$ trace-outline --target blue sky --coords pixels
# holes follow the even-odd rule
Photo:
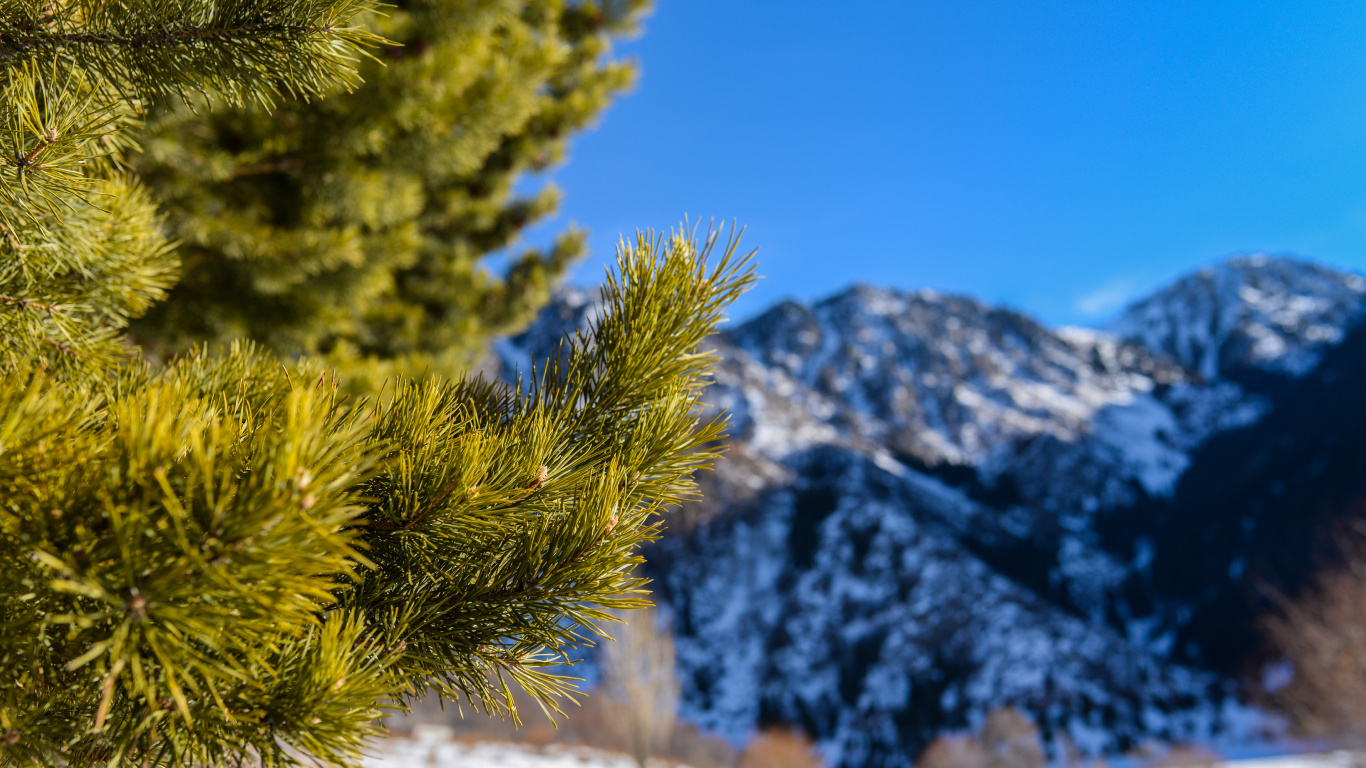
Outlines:
[[[569,163],[548,174],[567,195],[560,216],[528,234],[532,243],[571,220],[590,229],[593,254],[572,276],[577,283],[596,282],[619,234],[646,227],[668,228],[683,217],[735,219],[747,227],[746,244],[760,248],[762,284],[734,310],[746,317],[781,298],[815,299],[856,281],[959,292],[1023,309],[1053,324],[1102,322],[1126,301],[1197,265],[1240,252],[1290,253],[1348,268],[1366,269],[1366,5],[1359,2],[1172,2],[912,0],[659,0],[643,36],[618,50],[641,61],[640,87],[613,106],[596,128],[574,140]]]

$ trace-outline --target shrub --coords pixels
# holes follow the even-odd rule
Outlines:
[[[825,764],[809,738],[797,731],[788,729],[772,729],[761,732],[754,737],[744,751],[740,760],[740,768],[820,768]]]

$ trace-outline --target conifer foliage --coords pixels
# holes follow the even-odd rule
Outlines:
[[[135,163],[167,207],[170,225],[190,268],[169,297],[136,327],[141,341],[175,351],[197,341],[246,337],[286,353],[327,354],[345,369],[371,370],[376,382],[394,370],[458,370],[482,352],[491,336],[515,332],[548,297],[550,287],[582,249],[581,234],[567,231],[548,249],[517,252],[504,279],[491,277],[480,262],[491,252],[512,248],[519,232],[557,207],[558,193],[552,187],[522,198],[513,189],[518,178],[561,160],[567,140],[634,80],[631,65],[606,58],[612,38],[633,31],[645,0],[407,0],[357,18],[364,27],[398,43],[359,63],[364,82],[349,94],[283,103],[271,110],[255,105],[209,111],[183,105],[155,111]]]
[[[565,340],[565,350],[514,387],[482,380],[398,379],[368,400],[345,397],[333,371],[240,342],[217,354],[200,348],[157,367],[137,359],[123,332],[173,285],[178,267],[150,196],[123,167],[123,153],[146,105],[171,97],[208,107],[323,97],[356,84],[356,62],[386,43],[361,25],[375,8],[365,0],[11,0],[0,6],[4,194],[0,235],[0,624],[0,765],[191,765],[252,762],[278,766],[305,757],[352,764],[383,711],[432,694],[494,712],[507,712],[515,685],[552,710],[572,685],[544,668],[571,659],[614,610],[642,605],[635,547],[657,534],[657,514],[694,492],[692,474],[711,461],[724,422],[699,415],[713,357],[698,346],[753,276],[734,239],[640,236],[621,247],[617,273],[603,287],[603,312],[588,330]]]

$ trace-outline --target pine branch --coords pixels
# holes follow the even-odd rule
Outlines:
[[[187,103],[195,95],[232,105],[270,106],[279,96],[320,98],[336,90],[354,88],[359,81],[356,66],[367,48],[384,43],[379,37],[350,24],[354,17],[375,8],[373,0],[230,0],[210,4],[188,0],[143,0],[131,4],[115,0],[24,0],[0,5],[0,166],[7,176],[0,185],[0,224],[9,233],[50,220],[61,221],[75,208],[92,203],[91,186],[101,171],[117,165],[116,154],[130,143],[123,132],[137,124],[137,114],[146,103],[176,98]]]
[[[371,616],[397,616],[385,636],[406,641],[410,652],[399,664],[409,675],[428,680],[442,697],[462,696],[478,707],[500,712],[511,703],[488,676],[504,671],[521,677],[536,701],[556,712],[555,700],[572,692],[569,680],[534,670],[567,660],[568,649],[599,633],[597,622],[611,619],[602,609],[638,607],[641,581],[630,575],[635,546],[658,535],[657,515],[693,493],[692,474],[717,456],[711,446],[725,431],[722,419],[699,420],[699,400],[713,357],[696,349],[721,318],[721,309],[754,280],[747,259],[737,258],[734,237],[713,264],[707,255],[718,242],[711,236],[703,246],[681,234],[670,239],[642,236],[621,251],[619,271],[603,290],[605,312],[589,331],[567,340],[568,349],[534,373],[532,389],[503,390],[474,381],[456,385],[400,384],[392,400],[375,412],[372,438],[393,446],[396,454],[365,492],[376,499],[367,524],[368,552],[381,571],[358,585],[350,601]]]
[[[358,81],[354,67],[366,48],[383,44],[382,39],[351,24],[356,15],[376,9],[373,0],[232,0],[210,4],[173,0],[148,0],[128,4],[115,0],[81,0],[57,3],[33,0],[8,6],[0,15],[0,65],[10,68],[28,63],[71,66],[96,75],[126,98],[188,97],[193,92],[236,104],[251,102],[270,104],[276,96],[319,97],[339,87],[352,88]]]

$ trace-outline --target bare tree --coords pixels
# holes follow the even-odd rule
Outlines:
[[[615,721],[638,764],[643,768],[650,757],[660,752],[668,743],[676,722],[679,688],[675,668],[675,649],[671,633],[667,627],[661,626],[660,618],[654,608],[619,614],[627,623],[611,629],[615,639],[602,645],[602,692],[616,706]]]
[[[1340,566],[1322,571],[1297,599],[1278,598],[1279,608],[1261,620],[1262,629],[1274,649],[1283,657],[1269,668],[1261,685],[1266,702],[1285,713],[1304,736],[1333,738],[1351,746],[1366,746],[1366,545],[1358,544]]]

